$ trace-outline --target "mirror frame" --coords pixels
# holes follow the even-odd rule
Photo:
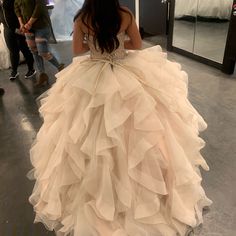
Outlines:
[[[236,59],[236,48],[235,44],[236,40],[236,33],[235,29],[236,25],[236,0],[234,0],[233,3],[231,15],[231,19],[230,21],[228,33],[227,37],[226,46],[224,57],[222,72],[226,73],[227,74],[233,74],[235,69]]]
[[[222,63],[217,62],[212,60],[198,55],[180,48],[173,46],[173,40],[174,24],[175,6],[175,1],[177,0],[170,0],[169,20],[169,29],[167,41],[167,49],[168,51],[172,51],[184,56],[188,57],[204,64],[215,67],[216,68],[222,70],[223,66],[223,62]],[[222,57],[222,62],[223,60],[223,58]]]

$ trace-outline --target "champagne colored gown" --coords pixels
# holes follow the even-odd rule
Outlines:
[[[201,185],[201,177],[199,166],[208,171],[208,166],[200,153],[200,149],[204,147],[204,142],[199,136],[199,132],[205,129],[207,125],[188,100],[187,75],[181,68],[179,64],[169,61],[159,46],[137,51],[124,51],[124,45],[125,34],[121,32],[118,36],[120,47],[111,54],[106,53],[102,54],[93,43],[92,37],[87,38],[90,49],[90,55],[75,58],[71,64],[57,75],[57,81],[42,101],[40,113],[44,121],[31,150],[31,161],[34,167],[31,174],[36,180],[35,186],[30,199],[36,213],[35,222],[43,222],[49,230],[54,230],[58,236],[168,236],[185,235],[189,227],[195,227],[202,223],[202,208],[211,204]]]

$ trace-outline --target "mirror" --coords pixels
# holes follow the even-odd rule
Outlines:
[[[233,0],[198,0],[198,15],[197,19],[195,35],[194,54],[207,58],[216,62],[222,63],[223,61],[224,54],[229,24],[233,2]]]
[[[223,62],[224,53],[226,42],[233,0],[176,0],[175,3],[174,24],[173,35],[173,46],[218,63],[222,64]]]
[[[173,34],[173,46],[187,51],[189,52],[193,52],[194,48],[195,31],[196,21],[197,12],[198,0],[176,0],[175,3],[174,23]]]

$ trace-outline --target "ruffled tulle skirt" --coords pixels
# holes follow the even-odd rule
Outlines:
[[[202,208],[211,204],[201,185],[201,178],[199,166],[208,171],[208,167],[199,150],[204,146],[204,141],[197,135],[206,128],[206,124],[202,118],[189,102],[187,96],[187,75],[181,69],[179,64],[171,62],[166,59],[166,54],[161,51],[160,47],[155,47],[130,53],[122,60],[110,61],[102,59],[91,59],[86,56],[75,58],[69,66],[57,75],[57,81],[42,101],[40,113],[44,121],[31,150],[31,161],[34,167],[31,174],[36,180],[35,186],[30,199],[36,213],[35,221],[44,223],[49,230],[55,230],[57,235],[84,236],[168,236],[185,235],[189,227],[195,227],[202,222]]]

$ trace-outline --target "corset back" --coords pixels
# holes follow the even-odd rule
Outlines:
[[[87,38],[87,42],[90,49],[90,57],[93,59],[97,59],[114,60],[122,59],[125,57],[126,53],[124,47],[125,34],[126,33],[122,32],[118,34],[117,37],[119,41],[119,47],[111,53],[103,52],[102,54],[101,50],[98,45],[96,47],[94,44],[93,36],[91,35],[90,34]]]

